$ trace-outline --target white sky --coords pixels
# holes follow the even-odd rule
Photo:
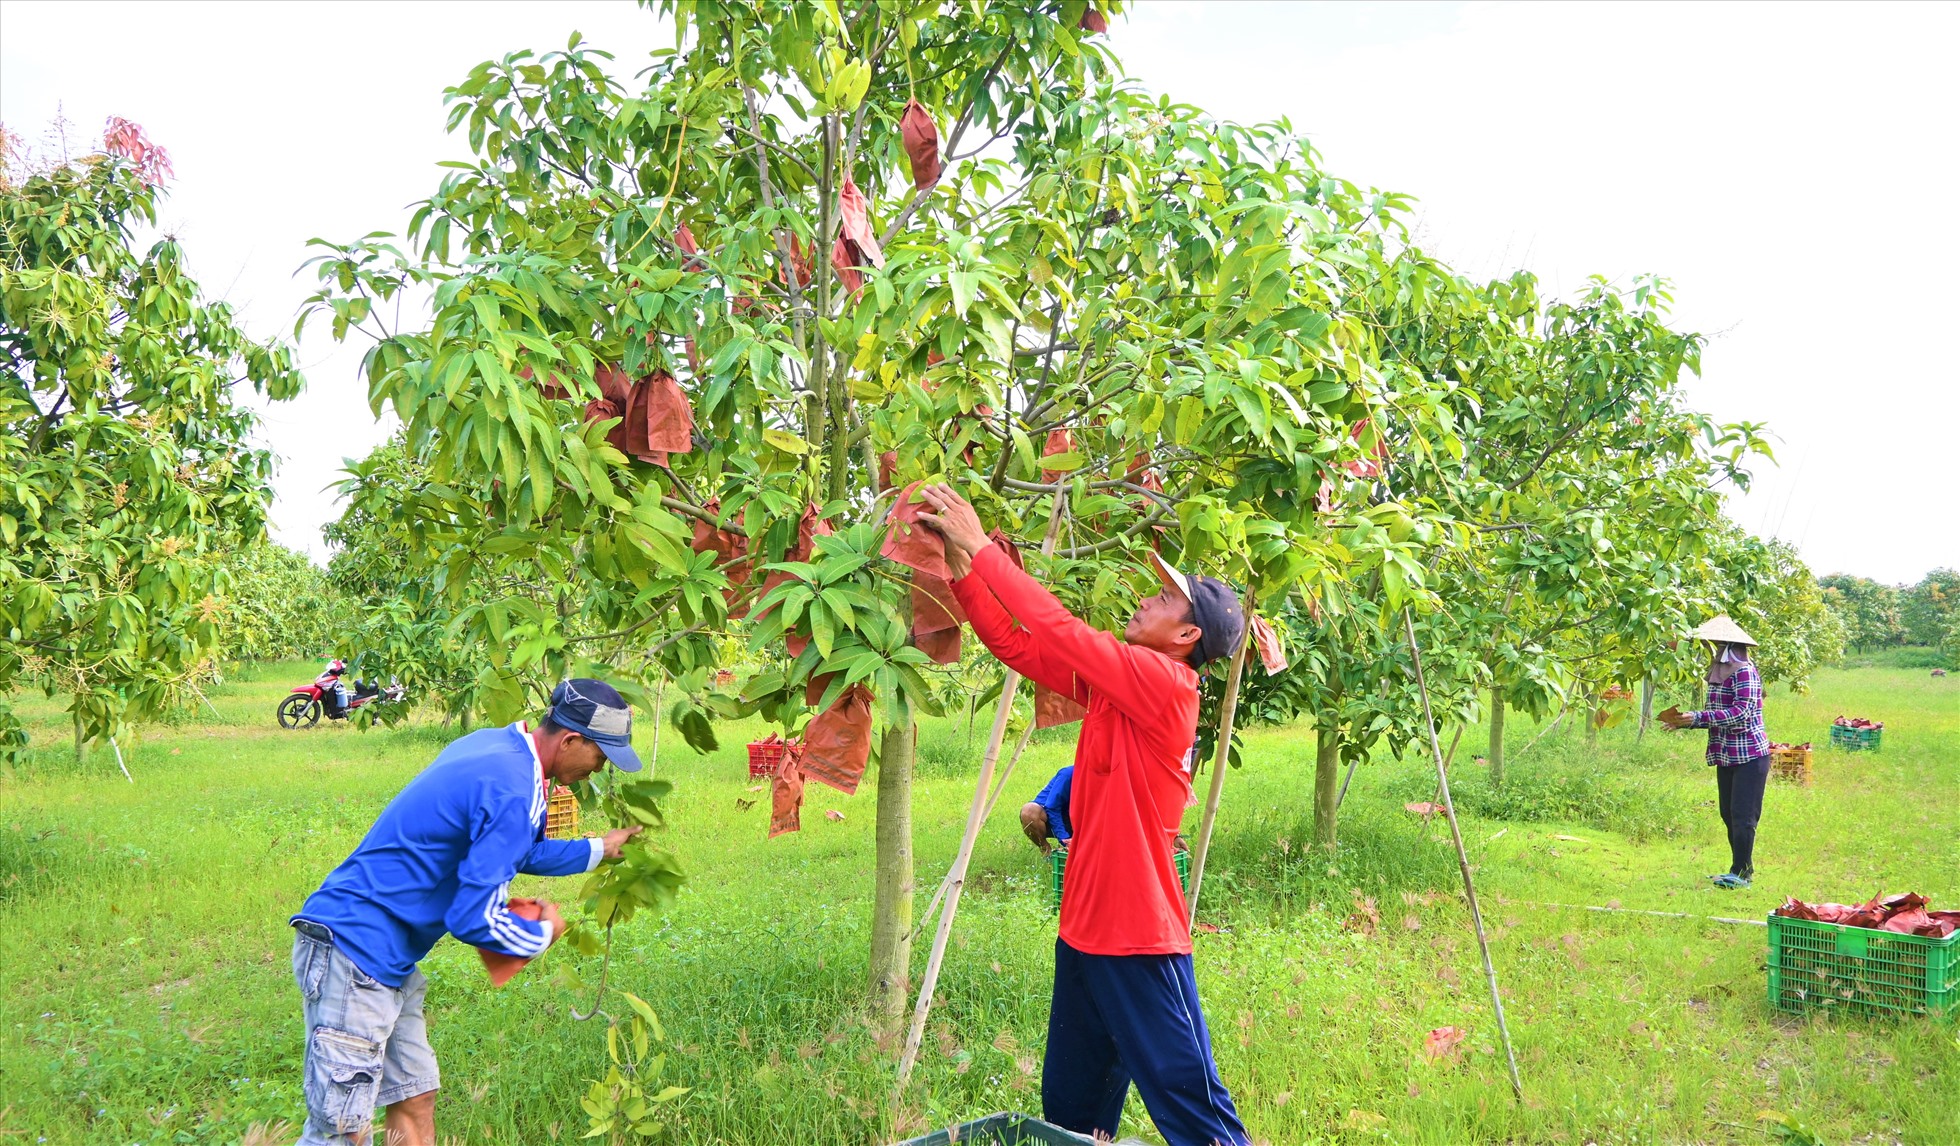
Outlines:
[[[1572,293],[1589,274],[1662,273],[1676,282],[1678,324],[1715,335],[1690,397],[1718,418],[1765,421],[1780,439],[1779,459],[1731,509],[1745,528],[1794,540],[1813,568],[1912,582],[1936,565],[1960,566],[1960,514],[1953,493],[1960,434],[1959,366],[1944,342],[1960,304],[1960,217],[1952,210],[1960,122],[1960,6],[1177,3],[1145,0],[1111,29],[1117,51],[1144,85],[1232,120],[1291,118],[1338,176],[1417,195],[1422,241],[1465,271],[1485,276],[1528,267],[1555,293]],[[309,281],[293,277],[308,239],[404,228],[409,207],[438,183],[437,159],[464,157],[467,146],[444,135],[441,92],[478,61],[523,47],[557,49],[574,28],[636,72],[641,53],[673,41],[662,21],[625,3],[487,4],[51,4],[0,2],[0,122],[35,139],[60,106],[87,138],[113,113],[136,121],[170,151],[178,175],[162,213],[210,295],[229,298],[257,336],[286,335]],[[280,457],[274,536],[323,556],[318,527],[337,514],[328,487],[342,464],[387,436],[367,411],[357,348],[335,348],[321,327],[301,346],[309,393],[267,411],[264,435]]]

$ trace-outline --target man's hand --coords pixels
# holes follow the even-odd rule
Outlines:
[[[1025,834],[1046,856],[1050,852],[1048,820],[1045,808],[1037,803],[1031,802],[1024,805],[1020,814],[1021,823]]]
[[[604,859],[611,860],[620,858],[623,844],[642,831],[642,826],[635,825],[628,827],[614,830],[604,834]]]
[[[539,921],[551,928],[551,942],[555,943],[568,927],[567,921],[563,918],[556,904],[547,900],[540,900],[539,904],[540,912]]]
[[[1681,712],[1677,706],[1671,706],[1657,715],[1657,719],[1664,725],[1673,730],[1680,730],[1692,727],[1692,719]]]
[[[921,512],[917,518],[945,537],[950,549],[958,549],[964,557],[970,558],[991,544],[973,506],[949,485],[939,483],[921,487],[917,494],[934,512]]]

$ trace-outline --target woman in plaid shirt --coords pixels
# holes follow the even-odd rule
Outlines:
[[[1726,614],[1704,624],[1690,636],[1709,642],[1713,658],[1706,677],[1709,688],[1706,708],[1685,713],[1671,707],[1659,717],[1670,729],[1703,728],[1709,731],[1706,762],[1716,768],[1720,814],[1727,830],[1733,860],[1729,872],[1711,877],[1716,886],[1727,889],[1747,888],[1753,876],[1753,849],[1770,767],[1769,743],[1763,719],[1764,687],[1747,650],[1757,644]]]

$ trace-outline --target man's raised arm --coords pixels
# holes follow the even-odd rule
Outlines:
[[[949,544],[970,555],[973,578],[983,581],[1003,609],[1024,627],[1051,671],[1067,672],[1132,716],[1154,720],[1161,706],[1162,690],[1173,683],[1172,662],[1162,655],[1130,647],[1114,635],[1096,629],[1072,615],[1054,595],[1017,566],[987,538],[972,507],[948,486],[927,486],[920,493],[936,512],[918,518],[942,533]],[[1076,689],[1056,689],[1077,696]]]

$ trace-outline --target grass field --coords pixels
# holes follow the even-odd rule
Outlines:
[[[1960,1044],[1955,1023],[1795,1020],[1766,1008],[1762,927],[1577,909],[1589,905],[1759,919],[1785,895],[1842,900],[1910,888],[1960,907],[1960,684],[1902,668],[1823,671],[1808,698],[1775,692],[1768,715],[1773,738],[1822,743],[1839,712],[1886,720],[1883,754],[1849,759],[1820,750],[1814,786],[1771,788],[1751,891],[1717,893],[1702,878],[1728,861],[1699,737],[1605,731],[1595,751],[1564,729],[1524,752],[1537,730],[1516,721],[1514,781],[1498,793],[1462,764],[1459,792],[1527,1097],[1513,1103],[1446,832],[1403,811],[1433,785],[1421,760],[1363,766],[1348,797],[1338,856],[1307,852],[1312,736],[1308,728],[1252,730],[1245,769],[1230,774],[1201,917],[1221,930],[1197,936],[1197,968],[1222,1072],[1259,1142],[1775,1142],[1783,1132],[1756,1118],[1765,1107],[1794,1116],[1826,1142],[1960,1142]],[[0,781],[0,1141],[30,1143],[267,1143],[291,1141],[272,1124],[298,1119],[301,1036],[286,917],[445,738],[440,729],[279,731],[272,705],[311,665],[241,672],[201,711],[123,747],[136,782],[125,783],[105,748],[77,767],[57,709],[28,699],[38,751]],[[1004,809],[983,835],[912,1100],[890,1103],[891,1062],[858,1011],[869,930],[873,801],[812,786],[801,834],[766,842],[767,799],[744,811],[743,728],[722,729],[723,750],[704,758],[665,736],[656,767],[677,784],[668,839],[692,877],[677,911],[621,932],[612,975],[657,1007],[675,1044],[668,1079],[692,1087],[664,1140],[680,1143],[876,1143],[998,1109],[1036,1110],[1053,940],[1041,862]],[[603,1032],[572,1021],[547,957],[503,990],[489,989],[472,952],[446,939],[425,963],[433,1038],[445,1072],[438,1126],[457,1142],[532,1143],[575,1140],[586,1128],[577,1097],[605,1065]],[[958,728],[927,727],[916,816],[922,906],[955,849],[972,783]],[[1032,748],[1006,802],[1024,800],[1072,749],[1053,739]],[[1425,1032],[1447,1024],[1469,1030],[1462,1062],[1430,1064],[1421,1052]],[[570,897],[576,883],[528,879],[520,892]],[[1133,1097],[1124,1131],[1157,1141]]]

